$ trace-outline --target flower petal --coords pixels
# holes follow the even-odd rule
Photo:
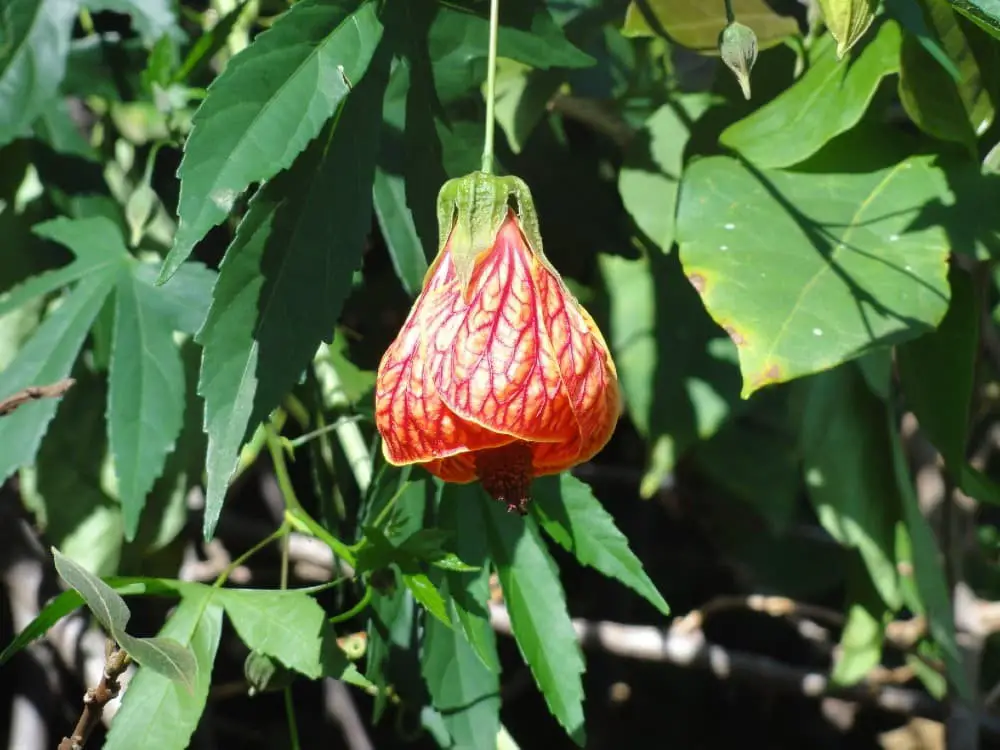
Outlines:
[[[383,437],[383,451],[387,461],[395,465],[427,462],[465,452],[501,446],[511,442],[512,437],[493,432],[473,423],[469,423],[453,413],[441,400],[434,385],[425,356],[428,349],[425,339],[427,310],[439,308],[443,291],[440,276],[447,277],[447,268],[439,264],[425,291],[418,299],[400,333],[384,354],[379,368],[376,386],[376,424]]]
[[[580,431],[568,394],[559,377],[559,364],[543,330],[533,278],[538,262],[529,249],[514,219],[510,214],[498,233],[494,247],[478,262],[467,291],[468,303],[455,280],[453,294],[445,291],[441,300],[448,299],[426,318],[425,330],[433,333],[428,342],[431,371],[437,391],[450,410],[466,421],[531,442],[561,442],[576,439]],[[449,263],[447,253],[441,267]]]
[[[579,304],[557,276],[543,264],[536,264],[532,286],[536,290],[540,317],[547,341],[546,345],[552,348],[571,407],[579,424],[579,439],[571,445],[537,446],[535,452],[535,465],[538,470],[561,470],[585,461],[600,451],[610,438],[621,412],[621,401],[614,365],[605,342],[592,318]]]

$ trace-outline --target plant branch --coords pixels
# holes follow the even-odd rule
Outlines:
[[[82,750],[91,734],[101,720],[104,707],[117,696],[121,688],[119,680],[131,662],[128,654],[112,643],[109,647],[102,678],[96,687],[88,689],[83,700],[84,706],[72,735],[63,739],[56,750]]]
[[[835,686],[827,674],[788,665],[766,656],[731,650],[709,642],[701,629],[690,630],[680,626],[668,628],[601,621],[591,621],[575,618],[573,626],[581,646],[636,660],[669,664],[679,667],[706,670],[722,680],[747,681],[757,685],[764,683],[776,689],[810,698],[834,697],[874,706],[891,713],[942,720],[945,715],[945,707],[922,692],[899,687],[870,677],[853,686]],[[503,604],[490,601],[490,622],[496,632],[506,635],[513,635],[509,613]],[[1000,737],[1000,719],[983,715],[980,719],[982,729]]]
[[[57,398],[63,396],[76,381],[71,378],[66,378],[53,384],[40,386],[29,386],[5,398],[0,401],[0,416],[5,416],[26,403],[44,398]]]

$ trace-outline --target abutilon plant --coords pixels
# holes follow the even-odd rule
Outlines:
[[[492,175],[496,57],[497,1],[491,7],[484,149],[481,170],[444,183],[438,197],[439,242],[437,255],[425,276],[423,287],[400,331],[379,362],[376,385],[376,421],[387,461],[395,465],[418,464],[447,482],[466,483],[479,480],[488,493],[514,511],[525,513],[532,478],[564,471],[593,457],[610,440],[622,408],[615,366],[600,331],[544,255],[537,216],[528,186],[518,177]]]

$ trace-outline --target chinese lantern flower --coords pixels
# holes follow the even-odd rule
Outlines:
[[[399,333],[382,358],[376,380],[376,422],[387,461],[394,465],[418,464],[447,482],[466,483],[478,480],[492,497],[507,504],[509,510],[525,512],[532,478],[560,472],[592,458],[609,440],[621,411],[616,369],[601,333],[544,255],[533,203],[527,187],[518,177],[496,177],[479,172],[445,183],[438,198],[439,250],[425,277],[423,288]]]

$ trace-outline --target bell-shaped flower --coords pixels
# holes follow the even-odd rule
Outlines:
[[[475,173],[446,183],[438,197],[439,251],[402,329],[381,360],[376,381],[376,425],[383,438],[383,455],[393,465],[419,464],[445,481],[463,483],[479,480],[491,496],[524,513],[533,477],[560,472],[592,458],[609,440],[622,409],[615,367],[600,331],[545,257],[531,196],[521,179]]]

